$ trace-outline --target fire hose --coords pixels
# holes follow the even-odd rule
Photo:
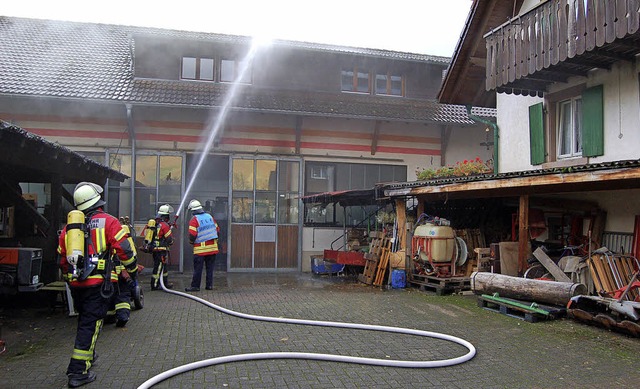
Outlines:
[[[276,359],[294,359],[317,360],[389,367],[414,368],[433,368],[450,366],[463,363],[473,358],[477,352],[475,348],[469,341],[450,335],[435,332],[387,326],[327,321],[320,321],[255,315],[238,312],[219,306],[201,298],[185,293],[167,289],[161,277],[160,284],[165,292],[189,298],[228,315],[251,320],[302,325],[356,329],[394,333],[427,337],[449,341],[463,346],[468,349],[468,353],[459,357],[447,359],[430,361],[387,360],[371,358],[315,353],[293,352],[270,352],[239,354],[217,357],[189,363],[163,372],[149,379],[140,385],[137,389],[146,389],[176,375],[200,368],[232,362],[255,360]]]

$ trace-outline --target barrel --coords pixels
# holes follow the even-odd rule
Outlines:
[[[392,288],[397,289],[405,288],[406,286],[406,275],[405,270],[401,269],[394,269],[392,272],[391,280],[391,284]]]

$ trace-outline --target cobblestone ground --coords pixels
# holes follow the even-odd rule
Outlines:
[[[448,334],[470,341],[477,349],[476,357],[456,366],[422,369],[379,367],[335,362],[286,359],[236,362],[203,368],[178,375],[158,384],[156,388],[415,388],[419,387],[450,388],[631,388],[640,385],[640,340],[563,319],[531,323],[477,307],[477,297],[469,294],[441,296],[415,289],[381,289],[359,283],[351,278],[319,276],[308,274],[270,274],[216,273],[214,291],[201,291],[192,294],[229,309],[255,315],[382,325],[418,329]],[[98,341],[99,358],[93,369],[99,377],[86,388],[136,388],[148,379],[164,371],[189,363],[211,358],[236,354],[266,352],[297,352],[335,354],[385,359],[438,360],[458,357],[467,353],[466,348],[445,340],[368,331],[262,322],[230,316],[189,299],[160,291],[149,291],[148,276],[142,275],[145,292],[145,308],[133,312],[126,327],[105,326]],[[7,350],[0,358],[0,388],[65,388],[67,381],[65,371],[73,345],[76,321],[59,307],[52,311],[44,294],[27,306],[4,302],[0,312],[1,338],[7,342]],[[172,274],[171,279],[179,292],[189,285],[190,275]]]

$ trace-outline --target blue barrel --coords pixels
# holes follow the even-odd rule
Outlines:
[[[405,270],[401,269],[394,269],[392,272],[391,284],[392,288],[397,289],[406,287],[406,275]]]

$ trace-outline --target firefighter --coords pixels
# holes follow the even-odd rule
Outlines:
[[[206,277],[205,282],[207,290],[213,290],[213,272],[214,264],[218,251],[218,234],[220,229],[218,225],[211,215],[205,212],[200,202],[194,199],[189,202],[188,209],[194,214],[189,223],[189,242],[194,246],[194,271],[190,287],[185,288],[185,291],[199,291],[201,282],[203,266],[206,266]]]
[[[116,327],[124,327],[127,323],[130,317],[132,292],[134,280],[126,269],[119,260],[114,259],[114,264],[115,270],[118,275],[117,289],[113,294],[110,301],[108,311],[103,323],[108,324],[116,323]],[[119,220],[123,228],[132,240],[131,232],[132,227],[129,223],[129,217],[120,217]],[[133,241],[129,242],[133,245]]]
[[[151,282],[151,290],[155,290],[160,289],[159,279],[162,275],[165,287],[169,289],[173,288],[173,284],[168,282],[168,272],[167,268],[170,251],[170,247],[174,242],[170,220],[170,214],[174,211],[172,205],[166,204],[159,207],[156,217],[150,220],[143,232],[145,239],[145,245],[146,251],[152,253],[154,265]]]
[[[60,266],[63,277],[70,287],[75,309],[78,314],[77,330],[73,352],[67,370],[68,386],[74,388],[92,382],[96,379],[96,374],[90,370],[95,357],[96,342],[108,309],[110,298],[116,291],[118,276],[115,271],[114,260],[126,269],[131,277],[137,277],[137,263],[135,246],[131,237],[116,218],[104,212],[103,207],[105,203],[101,197],[103,190],[101,186],[88,182],[81,182],[75,188],[73,196],[76,209],[69,213],[67,224],[61,232],[57,251],[60,256]]]

